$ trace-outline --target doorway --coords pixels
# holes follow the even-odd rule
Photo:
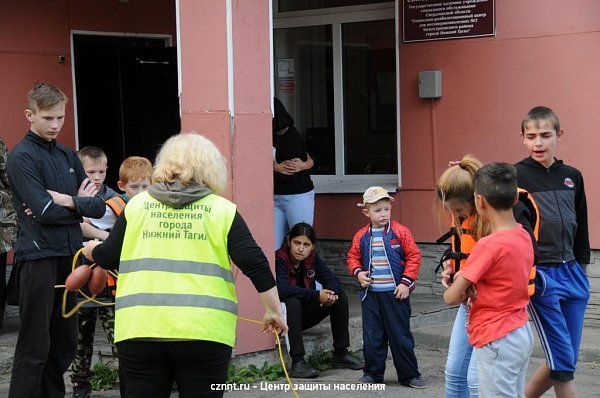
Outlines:
[[[154,162],[157,151],[167,138],[180,131],[180,121],[177,76],[177,56],[175,47],[169,47],[166,37],[112,36],[73,33],[73,44],[77,136],[79,148],[92,145],[102,148],[108,156],[107,184],[115,189],[120,161],[129,156],[144,156]]]

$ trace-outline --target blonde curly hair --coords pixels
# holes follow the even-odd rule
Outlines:
[[[188,185],[193,182],[205,186],[218,193],[225,189],[228,180],[226,160],[212,141],[193,131],[188,133],[180,133],[169,138],[162,146],[157,156],[152,181],[153,183],[162,182],[172,183],[178,181],[184,185]]]

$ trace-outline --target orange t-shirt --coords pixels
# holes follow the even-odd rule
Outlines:
[[[533,248],[530,236],[519,223],[515,228],[493,233],[479,240],[460,275],[475,284],[477,289],[477,297],[470,311],[468,331],[470,344],[476,347],[481,347],[497,339],[504,337],[510,332],[526,324],[529,319],[525,308],[529,302],[528,287],[529,278],[534,259]]]

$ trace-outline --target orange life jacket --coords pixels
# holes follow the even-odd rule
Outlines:
[[[440,237],[436,242],[437,244],[441,244],[450,238],[452,238],[450,247],[443,254],[439,264],[436,268],[435,272],[437,273],[445,261],[450,260],[452,267],[452,274],[458,272],[461,266],[461,264],[469,255],[472,251],[476,243],[470,231],[471,225],[475,216],[471,216],[461,222],[460,233],[454,224],[447,233]]]
[[[127,203],[121,196],[116,196],[114,197],[106,200],[105,202],[108,207],[114,212],[117,217],[121,214],[125,207]]]
[[[540,216],[539,208],[533,197],[529,192],[522,188],[518,188],[518,200],[522,203],[528,208],[530,217],[530,224],[532,228],[532,232],[536,242],[539,238]],[[535,289],[536,266],[534,262],[530,272],[530,277],[528,285],[528,292],[531,297],[534,293]]]
[[[123,198],[119,195],[106,200],[105,202],[108,207],[114,212],[117,217],[122,213],[127,203]],[[116,279],[108,273],[107,280],[107,287],[113,296],[117,295],[116,294]]]
[[[455,226],[452,226],[448,232],[435,241],[437,244],[441,244],[452,237],[450,248],[445,251],[442,256],[438,265],[435,270],[436,274],[442,268],[443,264],[446,260],[450,260],[453,268],[453,274],[459,271],[463,260],[466,260],[476,244],[475,240],[471,234],[470,230],[474,217],[471,216],[461,222],[461,234]],[[539,237],[540,214],[537,204],[530,193],[522,188],[518,188],[518,200],[529,209],[530,223],[535,240]],[[530,296],[534,294],[535,286],[534,281],[536,274],[536,268],[534,263],[530,272],[530,278],[528,284],[528,292]]]

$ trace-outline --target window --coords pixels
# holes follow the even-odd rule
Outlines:
[[[385,20],[342,24],[344,99],[345,151],[345,174],[354,175],[359,174],[397,174],[396,107],[396,77],[394,27],[394,20]]]
[[[288,111],[294,118],[296,128],[306,136],[308,153],[313,157],[315,164],[311,174],[335,174],[334,119],[333,94],[332,45],[332,34],[331,26],[313,26],[296,28],[277,29],[274,35],[275,69],[275,96],[281,100]]]
[[[314,16],[274,18],[274,93],[284,104],[295,120],[296,128],[306,136],[308,151],[315,161],[312,176],[317,192],[361,192],[370,185],[381,185],[393,190],[398,186],[398,159],[396,51],[395,36],[394,3],[383,3],[389,6],[382,9],[380,5],[372,10],[365,10],[363,5],[355,12],[326,13]]]

